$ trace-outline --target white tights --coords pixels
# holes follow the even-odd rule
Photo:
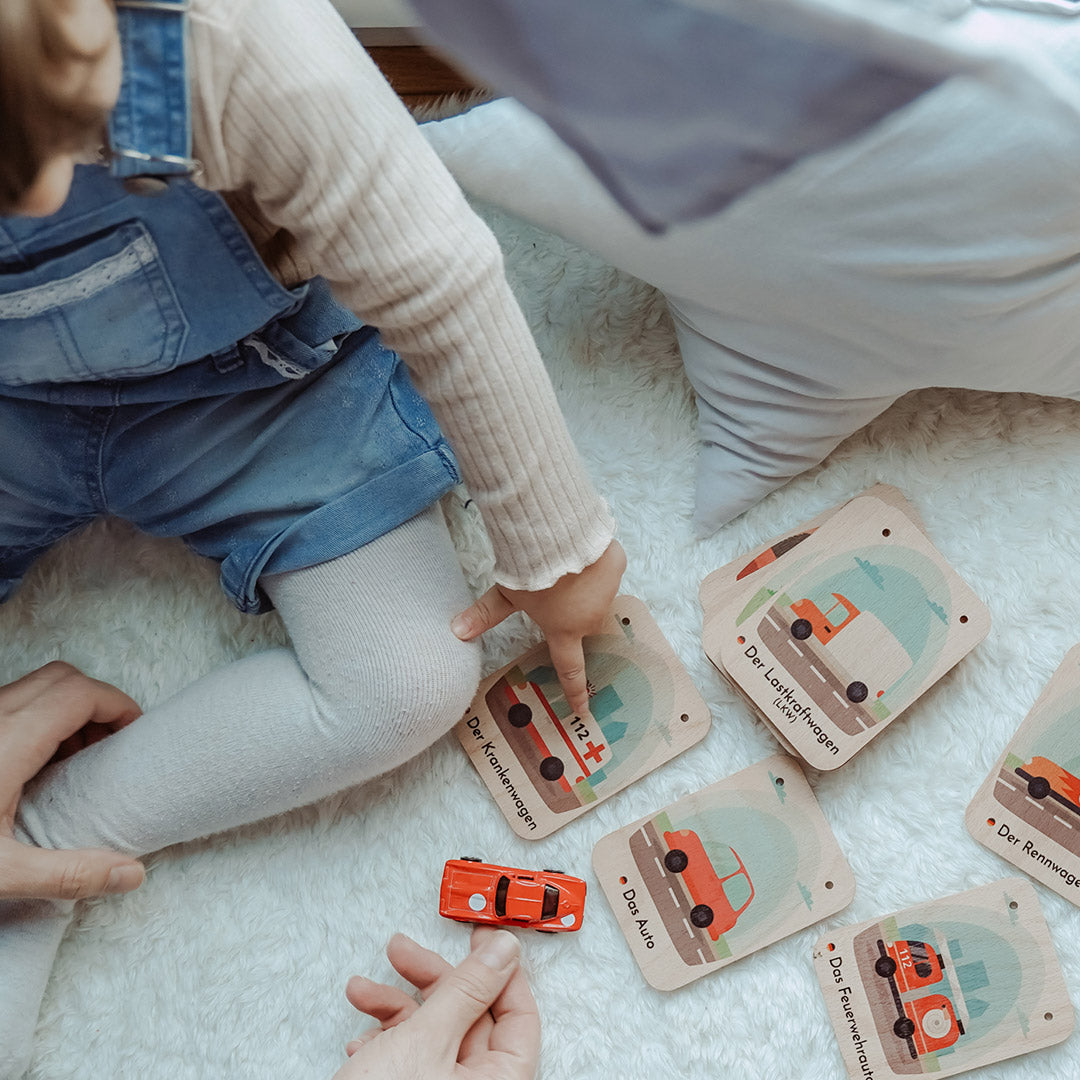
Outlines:
[[[130,726],[49,769],[24,790],[17,827],[20,839],[47,847],[108,847],[134,856],[245,824],[309,803],[392,769],[427,747],[462,717],[476,689],[480,660],[479,646],[460,642],[449,630],[450,619],[471,602],[438,506],[364,547],[323,565],[261,579],[283,619],[294,649],[277,648],[227,665],[152,708]],[[71,905],[36,901],[0,903],[0,1080],[17,1080],[27,1067],[40,1002],[59,942],[70,918]]]

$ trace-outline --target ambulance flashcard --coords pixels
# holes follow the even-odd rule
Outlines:
[[[876,920],[830,931],[813,949],[815,968],[849,1076],[854,1080],[933,1074],[945,1077],[1061,1042],[1072,1032],[1075,1015],[1034,889],[1025,879],[1010,878]]]
[[[792,758],[778,754],[601,839],[593,850],[594,871],[646,981],[659,990],[674,990],[845,908],[854,897],[854,877],[799,767]]]
[[[1080,702],[1080,645],[1070,650],[969,805],[964,821],[975,839],[1074,904],[1080,906]]]
[[[898,509],[866,495],[851,501],[820,527],[772,575],[756,575],[748,590],[709,623],[706,653],[807,763],[822,770],[838,768],[949,670],[988,633],[989,612],[914,523]]]
[[[584,639],[590,713],[574,716],[563,694],[544,642],[483,681],[468,713],[456,729],[459,740],[516,834],[526,839],[541,839],[704,738],[712,721],[708,707],[643,603],[631,596],[617,597],[607,631]]]

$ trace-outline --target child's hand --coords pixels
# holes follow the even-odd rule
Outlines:
[[[452,631],[463,640],[471,640],[496,625],[517,610],[524,611],[538,624],[548,645],[553,665],[571,709],[577,714],[588,710],[588,698],[582,637],[600,631],[617,593],[626,564],[625,552],[617,541],[613,541],[603,555],[579,574],[568,574],[561,578],[549,589],[533,592],[513,590],[496,585],[452,621]]]
[[[401,990],[357,977],[349,981],[346,994],[354,1007],[378,1020],[381,1025],[347,1046],[350,1059],[333,1080],[534,1080],[540,1044],[540,1023],[535,1001],[519,964],[519,943],[509,931],[478,928],[473,933],[471,954],[456,968],[403,935],[395,935],[386,951],[395,969],[421,992],[423,1005]]]
[[[22,787],[55,756],[65,757],[138,718],[141,711],[133,700],[114,687],[90,678],[68,664],[53,662],[0,689],[0,899],[29,898],[78,899],[104,893],[128,892],[143,883],[143,865],[127,856],[105,851],[51,851],[21,844],[14,838],[13,825]]]

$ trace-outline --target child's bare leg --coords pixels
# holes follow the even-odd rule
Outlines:
[[[262,582],[283,617],[296,650],[272,649],[217,670],[146,713],[129,727],[46,771],[24,794],[18,826],[24,839],[48,847],[100,846],[138,854],[248,823],[313,801],[395,767],[429,745],[464,714],[479,678],[479,648],[458,641],[449,630],[449,620],[471,602],[437,506],[362,549],[323,565],[267,578]],[[40,1002],[25,991],[45,981],[58,943],[54,906],[40,904],[41,922],[0,903],[0,1080],[22,1075]]]

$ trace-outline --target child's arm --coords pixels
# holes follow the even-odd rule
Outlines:
[[[542,592],[557,584],[588,616],[580,627],[554,626],[555,633],[579,639],[590,627],[601,594],[605,611],[618,586],[621,563],[610,549],[615,525],[580,462],[524,317],[506,283],[501,254],[491,231],[478,219],[394,93],[326,0],[254,0],[226,5],[200,0],[192,13],[196,152],[204,159],[208,187],[244,192],[266,221],[263,249],[274,252],[296,279],[313,272],[325,276],[345,303],[380,330],[385,342],[401,354],[452,444],[495,547],[495,577],[505,592]],[[534,612],[543,620],[552,606],[542,601]]]
[[[346,993],[351,1003],[380,1024],[346,1047],[351,1059],[336,1075],[335,1080],[467,1080],[531,1080],[535,1075],[540,1047],[540,1023],[535,1001],[520,965],[518,942],[509,931],[478,927],[473,934],[471,953],[457,968],[402,935],[395,935],[386,952],[396,970],[417,988],[424,1000],[422,1005],[402,990],[360,978],[351,979]]]

